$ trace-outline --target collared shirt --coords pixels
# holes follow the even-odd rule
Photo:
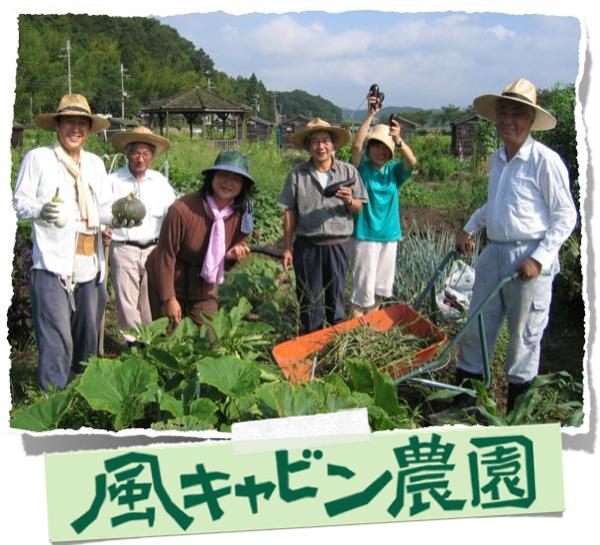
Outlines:
[[[113,202],[132,193],[143,203],[146,209],[146,214],[141,225],[131,228],[113,228],[112,233],[112,240],[119,241],[133,241],[144,243],[158,238],[163,220],[170,206],[176,198],[176,193],[167,180],[160,172],[148,169],[142,181],[138,181],[132,174],[127,164],[107,177],[109,182]]]
[[[293,210],[296,214],[296,224],[295,235],[314,238],[343,237],[352,235],[354,225],[352,213],[340,199],[335,197],[325,197],[312,162],[310,160],[299,165],[289,173],[277,203],[283,208]],[[329,171],[331,175],[330,184],[350,179],[355,179],[352,188],[354,198],[366,202],[367,194],[359,174],[354,166],[334,159]]]
[[[33,257],[33,268],[46,270],[64,277],[71,277],[73,272],[77,232],[86,230],[82,227],[78,206],[76,202],[75,187],[73,178],[58,160],[51,145],[30,150],[21,162],[13,197],[13,205],[19,219],[32,219]],[[93,200],[99,210],[105,202],[110,202],[110,194],[107,190],[106,173],[103,161],[94,154],[81,150],[80,155],[80,167],[83,179],[90,187]],[[51,201],[58,187],[68,221],[61,229],[39,217],[44,204]],[[96,236],[97,240],[96,251],[98,261],[95,267],[99,267],[102,278],[104,271],[102,243],[99,231]]]
[[[557,257],[561,245],[568,237],[576,224],[577,214],[570,191],[568,175],[565,165],[558,154],[529,136],[512,159],[508,162],[504,146],[491,156],[487,203],[473,214],[463,230],[471,234],[486,226],[488,239],[498,242],[508,242],[534,240],[540,240],[538,247],[531,256],[542,265],[543,270],[550,268]]]
[[[355,217],[355,226],[354,237],[358,240],[378,242],[388,242],[400,240],[402,236],[400,220],[399,201],[398,193],[399,189],[412,174],[412,170],[404,171],[404,161],[391,160],[385,163],[380,169],[376,168],[366,154],[362,157],[359,167],[359,172],[364,182],[368,195],[368,202]]]

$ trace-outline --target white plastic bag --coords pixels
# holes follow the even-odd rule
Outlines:
[[[475,276],[474,269],[462,261],[457,260],[453,262],[450,272],[444,282],[444,288],[436,294],[436,302],[444,320],[450,321],[459,319],[468,309],[472,294]]]

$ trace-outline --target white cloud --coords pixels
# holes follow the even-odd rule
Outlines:
[[[286,15],[274,19],[247,34],[245,45],[265,55],[275,55],[280,57],[288,55],[297,55],[299,51],[306,51],[312,47],[317,48],[326,35],[325,30],[322,25],[316,24],[309,26],[303,26],[299,24],[290,17]]]
[[[516,37],[516,33],[507,29],[507,28],[502,25],[497,25],[486,30],[491,33],[501,40],[508,38],[512,38]]]
[[[298,23],[290,16],[284,14],[248,33],[244,42],[246,47],[259,53],[279,57],[289,56],[303,59],[336,58],[365,53],[371,40],[371,36],[367,32],[357,31],[349,31],[336,34],[329,33],[323,24],[319,22],[304,26]]]

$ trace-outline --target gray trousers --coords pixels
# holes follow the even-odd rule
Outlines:
[[[497,296],[489,302],[483,314],[485,323],[486,341],[491,355],[504,318],[508,320],[509,338],[505,364],[508,383],[519,384],[531,381],[538,374],[541,340],[548,321],[551,300],[553,279],[558,270],[558,260],[550,270],[545,271],[535,279],[525,280],[519,278],[505,285]],[[469,314],[492,292],[502,278],[517,270],[521,262],[537,248],[538,240],[529,242],[499,243],[490,242],[479,257],[476,268],[475,284]],[[484,369],[478,325],[476,320],[469,328],[460,344],[460,352],[457,367],[470,373],[483,374]]]
[[[297,237],[294,244],[293,263],[296,279],[296,290],[299,306],[301,323],[305,332],[309,332],[322,328],[324,324],[324,317],[331,326],[345,319],[345,277],[349,260],[349,242],[327,245],[318,245],[311,243],[307,238]]]
[[[132,336],[125,334],[125,330],[132,328],[137,324],[152,322],[152,317],[148,294],[148,285],[145,264],[147,258],[155,246],[143,249],[113,241],[110,247],[110,272],[113,283],[118,323],[121,331],[127,340],[135,340]]]
[[[45,270],[32,269],[30,281],[30,293],[32,308],[32,318],[38,351],[38,363],[37,376],[38,384],[46,392],[51,384],[61,388],[67,384],[71,367],[76,372],[81,372],[83,368],[80,363],[97,354],[99,328],[106,301],[106,293],[104,285],[97,280],[77,284],[74,291],[75,311],[72,309],[67,291],[62,287],[57,276]]]

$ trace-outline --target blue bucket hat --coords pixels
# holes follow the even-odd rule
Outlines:
[[[204,175],[211,172],[220,171],[226,171],[236,173],[247,179],[253,185],[257,184],[250,175],[249,172],[249,158],[238,151],[234,150],[230,150],[228,151],[221,151],[218,155],[213,166],[202,171],[203,176]]]

